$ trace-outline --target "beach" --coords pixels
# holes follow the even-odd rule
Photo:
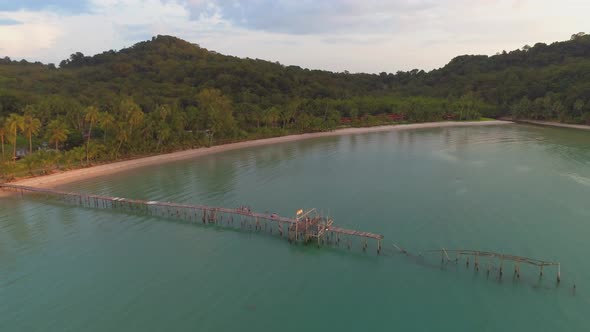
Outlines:
[[[518,120],[514,122],[533,124],[535,125],[548,126],[566,128],[585,130],[590,130],[590,126],[586,125],[566,124],[567,123],[554,122],[550,121],[528,120]]]
[[[147,166],[194,158],[226,151],[272,144],[289,142],[313,138],[371,133],[388,131],[432,128],[499,125],[510,124],[514,122],[499,120],[492,121],[454,122],[453,121],[409,124],[356,128],[347,128],[326,132],[300,134],[261,139],[200,148],[128,160],[60,172],[47,175],[16,180],[10,183],[17,185],[47,188],[53,188],[61,185],[95,177],[103,176],[119,172]]]

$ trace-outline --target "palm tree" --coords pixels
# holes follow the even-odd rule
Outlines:
[[[118,157],[119,152],[123,144],[127,142],[129,138],[129,133],[127,132],[126,123],[124,122],[119,122],[117,125],[117,133],[116,138],[119,142],[117,149],[115,151],[114,155],[114,159],[117,159]]]
[[[6,134],[7,133],[6,126],[6,122],[4,118],[0,118],[0,139],[1,143],[2,159],[3,163],[5,159],[5,148],[4,146]]]
[[[100,127],[103,131],[104,132],[103,141],[106,141],[107,133],[108,130],[114,126],[115,121],[114,117],[110,114],[106,112],[103,112],[99,114],[98,122]]]
[[[71,150],[70,150],[72,154],[73,158],[74,158],[79,161],[81,167],[82,165],[83,167],[83,161],[86,155],[85,150],[83,147],[77,147]]]
[[[280,117],[280,110],[277,108],[273,106],[273,107],[266,109],[263,114],[263,118],[266,125],[268,127],[272,126]]]
[[[129,130],[130,135],[132,134],[133,130],[133,128],[141,124],[144,120],[144,114],[142,110],[138,107],[137,108],[133,108],[129,114],[128,122],[130,126],[130,132]]]
[[[90,160],[94,160],[98,157],[104,154],[105,150],[105,149],[104,145],[100,144],[95,143],[97,142],[93,142],[88,146],[87,155]]]
[[[99,115],[99,112],[97,108],[93,106],[90,106],[86,108],[85,117],[85,121],[89,123],[89,129],[87,142],[86,147],[86,162],[88,165],[89,161],[88,150],[91,138],[91,134],[93,125],[95,124],[98,119]]]
[[[55,143],[55,147],[58,152],[59,150],[59,143],[65,142],[70,132],[66,127],[65,122],[58,120],[52,120],[48,125],[47,131],[48,137],[50,143]]]
[[[35,118],[31,115],[29,114],[25,114],[23,118],[23,131],[27,137],[29,141],[29,153],[32,153],[32,136],[38,134],[41,127],[41,123],[39,119]]]
[[[17,139],[18,131],[22,131],[24,126],[24,120],[22,116],[12,113],[9,117],[6,122],[6,124],[8,131],[11,135],[9,138],[13,145],[13,161],[16,161],[16,151]]]

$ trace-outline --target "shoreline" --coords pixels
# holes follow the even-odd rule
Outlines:
[[[566,128],[584,130],[590,130],[590,126],[589,125],[585,125],[569,124],[557,122],[548,121],[532,120],[509,120],[507,121],[512,121],[518,123],[523,123],[544,126]]]
[[[239,142],[187,150],[128,160],[114,162],[106,164],[71,170],[36,177],[26,178],[9,182],[9,184],[45,188],[54,188],[58,186],[91,178],[108,175],[147,166],[163,164],[175,161],[185,160],[228,151],[252,147],[291,142],[315,138],[382,132],[400,130],[453,127],[483,126],[511,124],[515,122],[500,120],[492,121],[448,122],[434,122],[410,124],[375,126],[377,127],[348,128],[340,129],[328,132],[306,133]]]

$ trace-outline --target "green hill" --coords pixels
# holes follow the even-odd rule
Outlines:
[[[245,59],[220,54],[171,36],[159,36],[119,51],[109,51],[93,56],[75,53],[58,65],[15,61],[8,58],[0,59],[0,121],[5,123],[10,115],[26,115],[40,120],[40,127],[33,132],[17,131],[17,143],[29,141],[29,146],[45,146],[44,142],[69,150],[83,146],[89,134],[102,138],[99,149],[104,158],[115,158],[121,155],[141,154],[227,141],[331,129],[341,125],[371,125],[403,121],[408,122],[437,121],[447,119],[466,120],[510,115],[515,117],[554,120],[575,123],[590,123],[590,36],[579,33],[569,40],[548,45],[539,43],[534,46],[490,56],[480,55],[465,55],[456,57],[443,67],[429,72],[414,70],[406,72],[371,74],[311,70],[257,59]],[[58,127],[67,131],[66,140],[52,138],[51,130]],[[11,142],[10,131],[3,130],[5,139]],[[87,116],[90,110],[96,110],[97,116]]]

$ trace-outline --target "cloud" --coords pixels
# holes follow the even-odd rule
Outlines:
[[[1,19],[0,17],[0,25],[16,25],[21,24],[23,23],[12,19],[6,18]]]
[[[568,39],[572,33],[583,31],[586,26],[586,13],[590,11],[590,2],[578,0],[563,0],[559,2],[544,0],[451,0],[447,1],[421,0],[366,0],[362,1],[352,0],[252,0],[248,1],[226,0],[91,0],[77,2],[79,7],[72,6],[73,1],[58,2],[62,5],[56,9],[58,1],[24,0],[22,6],[9,5],[0,5],[0,56],[56,63],[78,50],[88,55],[129,46],[158,34],[174,35],[218,52],[244,57],[257,58],[310,68],[357,72],[392,72],[417,68],[429,70],[443,65],[458,54],[493,54],[499,51],[519,48],[526,44]]]
[[[422,12],[430,10],[438,6],[439,2],[431,0],[406,0],[390,1],[368,0],[361,1],[353,0],[330,0],[316,1],[304,0],[300,1],[268,0],[237,1],[231,0],[216,0],[204,1],[189,1],[189,8],[195,16],[210,13],[214,10],[222,17],[237,26],[249,29],[291,34],[339,33],[356,32],[393,31],[399,28],[405,21]]]
[[[75,0],[23,0],[13,1],[7,0],[9,1],[3,1],[0,5],[0,10],[8,11],[25,10],[51,10],[55,12],[68,12],[72,13],[77,12],[77,13],[85,11],[87,9],[85,1]]]

